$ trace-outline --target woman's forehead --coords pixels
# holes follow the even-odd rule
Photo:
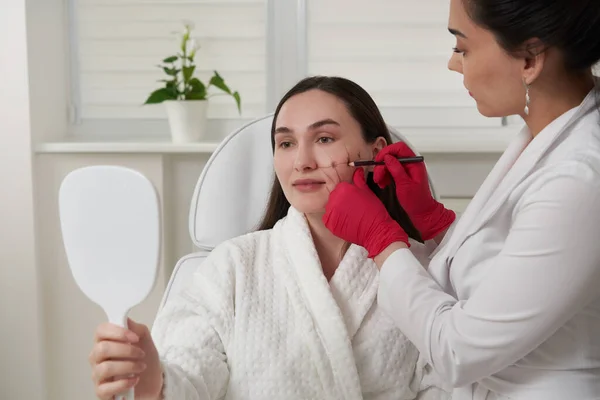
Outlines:
[[[309,91],[291,97],[281,108],[276,121],[276,128],[285,127],[291,129],[309,129],[316,125],[325,126],[322,121],[333,121],[335,124],[327,124],[330,126],[335,125],[342,126],[350,124],[352,119],[343,101],[339,100],[336,96],[320,91]]]

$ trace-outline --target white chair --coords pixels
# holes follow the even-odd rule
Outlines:
[[[200,251],[182,257],[175,267],[164,294],[160,307],[164,306],[182,287],[184,283],[190,281],[191,275],[213,249],[221,242],[252,231],[257,227],[266,207],[274,174],[271,143],[271,127],[273,115],[271,114],[247,124],[231,134],[224,140],[211,156],[198,179],[191,202],[189,217],[189,229],[192,241]],[[404,141],[413,151],[417,152],[400,133],[389,127],[394,141]],[[428,178],[433,195],[437,198],[431,178]]]

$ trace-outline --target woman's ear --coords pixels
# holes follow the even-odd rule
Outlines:
[[[383,137],[378,137],[371,145],[372,156],[373,160],[377,155],[383,148],[387,146],[387,142],[385,138]],[[374,167],[370,166],[371,167],[366,167],[365,170],[369,172],[372,172]]]
[[[534,38],[525,42],[524,46],[525,58],[522,74],[524,83],[528,85],[532,84],[539,76],[543,70],[547,55],[547,51],[540,40]]]
[[[380,151],[385,147],[387,146],[387,142],[384,137],[379,136],[375,141],[371,146],[372,146],[373,159],[374,158],[375,158]]]

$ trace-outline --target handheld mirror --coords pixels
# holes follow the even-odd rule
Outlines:
[[[74,280],[85,295],[104,310],[109,321],[120,326],[127,327],[127,317],[130,309],[143,301],[149,294],[155,284],[160,250],[160,213],[157,193],[149,180],[139,172],[119,166],[89,166],[72,171],[63,179],[59,192],[59,215],[65,251]],[[128,393],[116,397],[122,399],[134,400],[134,392],[132,388]]]

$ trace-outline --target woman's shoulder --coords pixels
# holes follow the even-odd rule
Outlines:
[[[267,230],[263,230],[250,232],[225,241],[216,246],[210,253],[209,258],[216,260],[229,260],[230,262],[243,263],[253,259],[258,250],[270,245],[273,234],[272,228]]]
[[[579,119],[573,126],[570,132],[562,140],[558,142],[554,152],[557,156],[556,159],[565,161],[587,163],[600,163],[600,109],[594,109],[585,116]]]
[[[217,245],[198,266],[196,276],[205,279],[224,279],[235,282],[248,279],[257,274],[263,274],[272,269],[273,260],[280,238],[280,226],[286,218],[283,218],[271,229],[253,231],[224,241]]]
[[[541,160],[533,176],[534,180],[541,182],[558,178],[563,179],[571,179],[595,185],[600,185],[600,110],[594,110],[575,124],[568,134],[557,140]]]
[[[217,292],[227,293],[257,272],[257,267],[264,264],[261,260],[266,261],[265,252],[261,249],[270,248],[269,242],[272,234],[272,230],[265,230],[248,233],[222,242],[216,246],[206,257],[198,261],[190,281],[184,284],[193,292],[201,296],[197,289],[209,285],[212,291],[218,288]]]

